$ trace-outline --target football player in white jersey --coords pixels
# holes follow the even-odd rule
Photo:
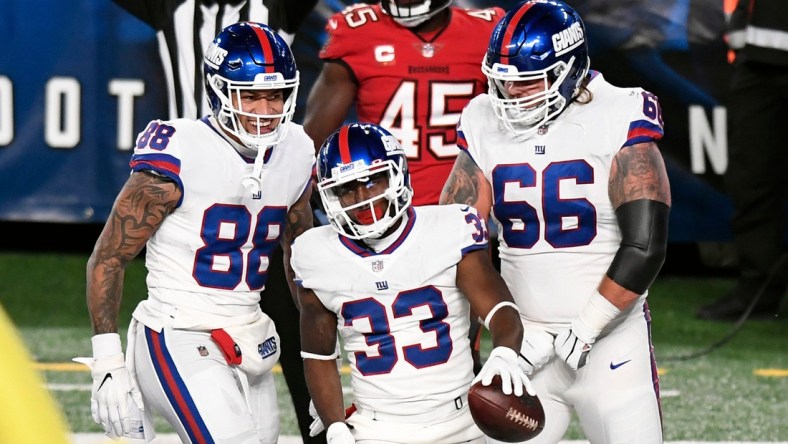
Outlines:
[[[476,207],[483,218],[491,217],[498,225],[501,272],[519,307],[525,328],[522,354],[534,365],[532,380],[546,410],[545,430],[528,443],[556,443],[563,437],[574,409],[586,436],[593,443],[660,443],[662,439],[658,378],[650,338],[650,315],[646,301],[647,292],[665,260],[671,195],[664,162],[656,143],[663,135],[661,111],[656,96],[639,88],[619,88],[607,83],[601,74],[590,70],[584,25],[577,13],[563,2],[549,1],[526,1],[509,11],[494,29],[482,67],[489,80],[489,91],[472,100],[460,116],[458,143],[462,151],[443,190],[441,203],[463,203]]]
[[[488,386],[495,374],[501,374],[504,392],[519,394],[530,390],[525,363],[517,351],[522,341],[522,325],[510,292],[489,261],[487,227],[474,208],[464,205],[411,207],[412,192],[405,153],[399,142],[386,130],[375,124],[355,123],[341,127],[327,139],[319,151],[317,163],[318,187],[330,224],[309,230],[294,243],[292,261],[296,277],[301,314],[302,353],[307,383],[319,417],[327,426],[327,442],[335,444],[374,442],[405,443],[484,443],[484,436],[474,423],[467,405],[467,392],[474,378],[468,331],[470,305],[484,318],[484,324],[491,330],[494,348],[477,378]],[[346,419],[341,385],[335,362],[338,329],[350,362],[353,404]]]
[[[152,121],[139,136],[130,164],[133,171],[117,199],[87,265],[87,298],[93,329],[93,358],[86,361],[93,370],[92,414],[110,436],[154,437],[149,414],[155,410],[170,423],[184,443],[276,443],[280,430],[274,379],[270,371],[278,358],[278,337],[273,323],[259,308],[260,293],[266,284],[269,254],[278,242],[285,250],[285,266],[292,278],[289,262],[290,245],[295,237],[313,225],[309,200],[314,153],[312,140],[292,120],[299,81],[295,61],[287,44],[266,25],[244,22],[231,25],[219,33],[205,55],[205,82],[213,113],[199,120]],[[125,267],[145,246],[148,296],[136,307],[129,330],[125,361],[117,331]],[[145,410],[141,421],[136,409]]]

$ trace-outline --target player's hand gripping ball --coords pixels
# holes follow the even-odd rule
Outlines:
[[[500,376],[496,375],[489,386],[483,386],[480,381],[471,386],[468,396],[469,409],[475,422],[485,435],[497,440],[507,442],[519,442],[531,439],[538,435],[544,427],[545,415],[542,405],[537,396],[531,396],[526,392],[520,397],[513,395],[505,395],[502,390]]]

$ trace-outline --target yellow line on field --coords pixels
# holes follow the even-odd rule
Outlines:
[[[34,363],[35,368],[40,371],[69,372],[89,372],[88,367],[82,364],[73,362],[53,362],[51,363]],[[342,366],[341,374],[346,375],[350,374],[349,366],[346,364]],[[272,370],[273,373],[281,374],[282,370],[280,365],[276,364]]]
[[[34,365],[37,370],[42,371],[48,371],[71,372],[88,372],[89,370],[87,366],[83,364],[72,362],[73,363],[64,362],[59,363],[35,363]]]
[[[767,377],[773,377],[777,378],[788,377],[788,369],[754,369],[752,373],[756,376]],[[663,376],[669,372],[666,368],[658,368],[657,371],[659,376]]]
[[[753,374],[757,376],[772,377],[788,377],[788,369],[754,369]]]

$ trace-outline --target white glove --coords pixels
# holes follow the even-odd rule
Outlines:
[[[555,352],[569,367],[575,370],[583,367],[587,362],[589,353],[592,347],[593,340],[588,341],[588,339],[584,340],[579,338],[571,327],[559,333],[555,339]]]
[[[313,419],[312,423],[310,425],[310,432],[309,436],[313,438],[325,430],[325,428],[318,414],[313,402],[310,398],[309,408],[308,412]],[[343,358],[339,352],[340,348],[338,340],[337,343],[337,356],[336,360],[337,370],[340,375],[342,370],[343,364]]]
[[[518,397],[523,395],[523,389],[531,395],[535,394],[533,387],[526,373],[526,363],[513,349],[506,347],[500,346],[494,348],[477,376],[473,379],[472,384],[481,381],[482,385],[486,386],[490,385],[495,375],[500,375],[502,383],[502,390],[504,394],[509,395],[513,393]]]
[[[535,329],[525,329],[521,352],[521,357],[525,361],[521,363],[527,375],[531,375],[545,365],[552,357],[555,353],[553,341],[555,337],[543,330]]]
[[[327,444],[355,444],[356,441],[346,424],[343,422],[335,422],[328,427],[326,437]]]
[[[590,350],[597,337],[608,324],[620,314],[622,311],[596,290],[589,299],[586,305],[580,312],[577,318],[572,321],[569,329],[560,332],[554,341],[556,354],[571,368],[575,370],[582,368],[587,363]]]
[[[119,335],[115,333],[97,335],[92,338],[94,358],[73,358],[75,362],[83,363],[91,369],[93,380],[91,399],[91,411],[94,421],[102,426],[109,437],[114,439],[122,436],[133,437],[139,437],[142,423],[142,416],[143,406],[142,397],[135,385],[126,367],[120,343]]]
[[[310,398],[309,409],[309,415],[313,418],[313,422],[310,425],[310,431],[309,436],[314,437],[321,433],[325,428],[318,414],[313,402]]]

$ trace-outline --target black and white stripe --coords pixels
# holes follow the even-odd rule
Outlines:
[[[202,61],[203,54],[216,35],[226,26],[239,21],[253,21],[267,24],[276,30],[290,45],[297,28],[313,8],[318,0],[112,0],[117,4],[156,30],[162,64],[167,84],[169,111],[170,119],[179,117],[198,118],[210,113],[203,86]]]

